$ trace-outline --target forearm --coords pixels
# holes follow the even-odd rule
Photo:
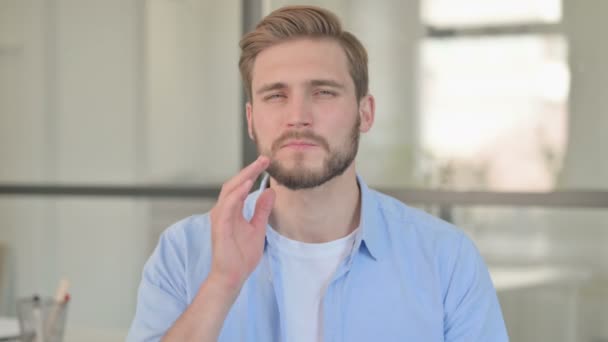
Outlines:
[[[178,319],[163,338],[162,342],[183,341],[192,341],[215,342],[218,338],[225,319],[239,292],[238,290],[230,289],[213,279],[208,278],[202,285],[198,293],[188,308]]]

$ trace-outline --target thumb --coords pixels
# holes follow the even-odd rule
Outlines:
[[[250,222],[256,229],[265,229],[268,221],[269,216],[272,210],[274,204],[275,196],[274,190],[270,189],[265,189],[262,193],[257,200],[254,214]]]

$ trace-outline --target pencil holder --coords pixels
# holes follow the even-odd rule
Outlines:
[[[36,296],[32,297],[19,299],[17,303],[17,311],[20,327],[21,341],[30,342],[61,342],[63,339],[63,334],[67,316],[68,302],[59,302],[51,297],[44,297],[40,298]]]

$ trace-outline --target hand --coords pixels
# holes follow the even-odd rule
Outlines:
[[[209,277],[231,292],[237,295],[245,281],[258,264],[262,256],[264,247],[266,226],[274,203],[275,195],[272,189],[265,189],[257,200],[254,215],[250,221],[246,220],[243,215],[244,202],[255,179],[268,167],[270,160],[264,156],[260,156],[257,160],[242,170],[230,180],[223,184],[217,203],[211,210],[212,260],[211,271]]]

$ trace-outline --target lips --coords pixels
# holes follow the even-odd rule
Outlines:
[[[304,140],[289,140],[291,141],[287,141],[284,145],[283,143],[282,148],[287,147],[300,147],[298,148],[312,147],[317,146],[317,144],[313,142]]]
[[[290,131],[283,134],[272,143],[271,147],[271,151],[276,152],[285,148],[301,150],[313,150],[319,148],[329,152],[329,146],[323,137],[317,135],[311,132],[305,131]]]

